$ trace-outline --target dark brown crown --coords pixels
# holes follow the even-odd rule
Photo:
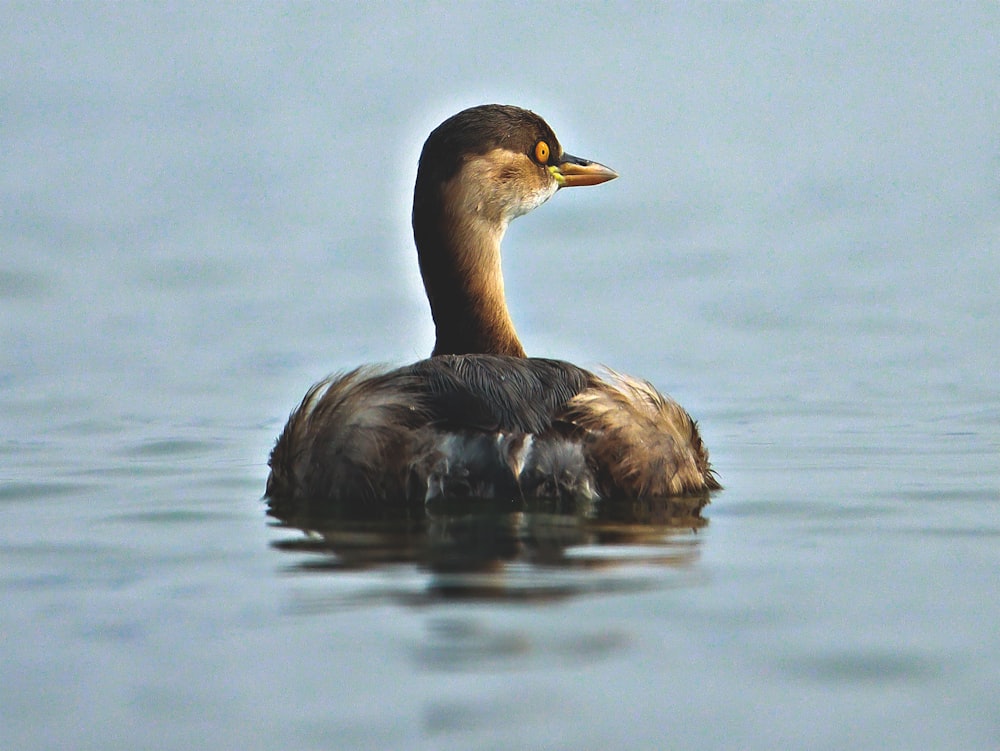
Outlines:
[[[537,141],[544,140],[548,144],[552,158],[558,157],[562,151],[554,132],[542,118],[531,111],[508,105],[489,104],[469,108],[447,119],[431,132],[424,145],[420,159],[417,177],[418,187],[425,179],[442,183],[453,177],[466,157],[484,154],[496,147],[530,155],[534,154]]]

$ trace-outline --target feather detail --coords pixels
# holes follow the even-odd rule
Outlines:
[[[292,499],[299,505],[326,504],[343,500],[359,503],[405,499],[410,459],[421,432],[432,419],[419,379],[395,372],[385,373],[374,367],[366,367],[327,379],[313,386],[291,416],[270,457],[271,474],[266,495],[272,499]]]
[[[284,505],[298,513],[315,515],[345,507],[421,503],[439,498],[558,499],[645,498],[698,494],[718,487],[694,421],[677,403],[660,394],[649,383],[611,372],[607,380],[562,361],[485,355],[440,356],[391,371],[367,367],[329,378],[313,386],[291,416],[272,452],[267,494],[275,511]]]
[[[618,497],[662,497],[701,493],[721,487],[710,467],[708,455],[699,435],[696,423],[678,403],[661,394],[648,382],[610,371],[606,380],[593,375],[587,388],[570,400],[559,417],[585,430],[584,448],[591,465],[597,468],[599,480],[606,494]]]

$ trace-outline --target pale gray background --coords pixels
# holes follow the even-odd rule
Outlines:
[[[255,5],[5,4],[0,32],[0,450],[0,747],[12,749],[499,748],[995,748],[1000,739],[996,691],[1000,669],[1000,429],[998,8],[997,4],[674,4],[643,12],[628,4]],[[406,603],[428,585],[428,575],[412,565],[355,574],[289,575],[297,557],[268,547],[291,533],[267,527],[261,503],[267,453],[287,413],[315,378],[368,361],[403,363],[428,354],[433,336],[408,232],[409,194],[425,133],[458,108],[489,101],[521,104],[546,116],[569,151],[612,165],[622,178],[599,188],[566,192],[510,229],[504,263],[513,315],[528,351],[647,376],[699,418],[726,488],[707,510],[711,523],[685,543],[696,555],[684,568],[639,563],[575,581],[587,595],[537,605]],[[518,573],[531,586],[557,574],[531,568]]]

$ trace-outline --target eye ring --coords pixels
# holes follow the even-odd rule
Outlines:
[[[550,146],[543,140],[539,140],[536,145],[534,153],[535,157],[539,164],[545,165],[548,161],[550,154]]]

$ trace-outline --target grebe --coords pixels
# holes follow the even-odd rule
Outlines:
[[[488,105],[469,108],[447,119],[428,136],[420,157],[414,193],[412,224],[422,278],[437,331],[432,357],[398,369],[361,368],[316,383],[291,415],[272,452],[266,493],[273,505],[316,513],[346,508],[466,498],[502,499],[563,498],[579,499],[702,496],[699,510],[719,485],[693,418],[678,404],[646,382],[615,373],[604,378],[564,361],[527,357],[515,331],[504,297],[500,245],[509,221],[538,207],[563,187],[596,185],[618,177],[612,169],[565,153],[549,124],[532,112],[512,106]]]

